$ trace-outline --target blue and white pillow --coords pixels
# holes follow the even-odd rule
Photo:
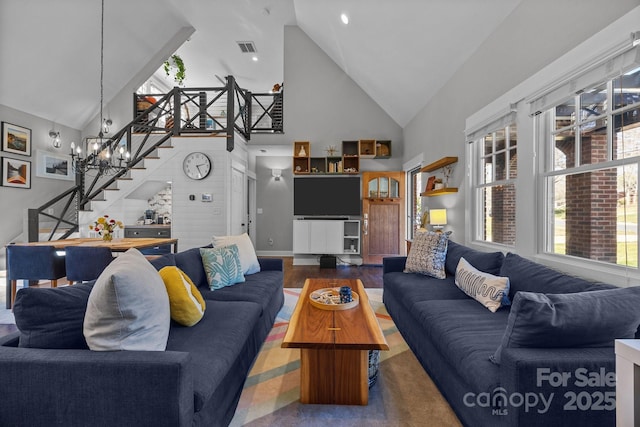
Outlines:
[[[227,246],[214,248],[200,248],[200,252],[207,279],[211,290],[216,290],[239,283],[245,282],[245,279],[239,257],[237,244]]]
[[[411,248],[406,260],[404,273],[417,273],[426,275],[441,279],[446,278],[445,265],[448,241],[451,232],[438,232],[424,231],[416,234],[411,245]]]
[[[474,267],[463,257],[461,257],[456,270],[455,277],[455,285],[469,296],[479,302],[492,312],[496,312],[501,306],[510,305],[510,301],[508,297],[510,284],[508,277],[502,277],[493,275],[479,270]]]

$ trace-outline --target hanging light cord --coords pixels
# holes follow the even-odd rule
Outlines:
[[[103,135],[102,127],[103,119],[103,93],[104,89],[103,85],[104,63],[104,0],[102,0],[101,5],[101,33],[100,37],[101,41],[100,54],[100,125],[100,129],[99,136],[102,141]]]

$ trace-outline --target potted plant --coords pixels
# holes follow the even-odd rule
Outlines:
[[[164,70],[167,76],[170,76],[172,69],[174,72],[174,80],[179,84],[177,85],[182,85],[184,80],[186,77],[186,71],[184,63],[181,57],[177,54],[173,54],[170,58],[165,61],[163,65]]]

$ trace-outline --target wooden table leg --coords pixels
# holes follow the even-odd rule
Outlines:
[[[301,403],[310,404],[368,405],[368,350],[305,349],[301,349]]]

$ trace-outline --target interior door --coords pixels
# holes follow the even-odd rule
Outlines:
[[[363,238],[362,255],[364,264],[382,264],[382,257],[404,255],[405,209],[404,193],[405,173],[401,172],[364,172],[362,181],[363,185],[362,193],[363,199],[363,230],[362,234]]]
[[[232,166],[231,173],[231,197],[230,204],[231,208],[230,213],[230,234],[234,235],[238,235],[246,232],[247,211],[246,204],[247,199],[246,194],[246,186],[245,171]]]

